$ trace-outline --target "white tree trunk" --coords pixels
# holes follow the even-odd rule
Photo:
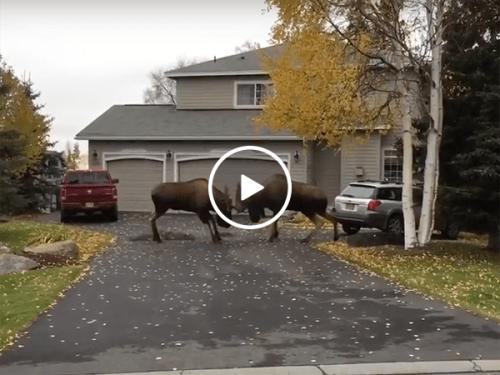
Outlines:
[[[425,245],[430,241],[434,225],[435,208],[435,204],[437,196],[439,171],[439,150],[442,136],[443,116],[441,66],[442,25],[443,1],[438,1],[434,5],[432,0],[427,0],[428,22],[430,41],[432,50],[431,73],[431,86],[430,109],[431,121],[427,141],[427,151],[424,174],[424,185],[422,207],[418,234],[418,238],[420,245]],[[434,8],[436,13],[434,19],[433,12]]]
[[[394,41],[395,59],[395,65],[397,69],[396,77],[398,90],[401,95],[399,103],[399,108],[402,115],[403,135],[403,182],[402,199],[404,222],[405,250],[408,250],[418,246],[415,224],[415,216],[413,208],[413,153],[412,142],[413,138],[410,102],[410,91],[407,85],[404,74],[404,64],[402,48],[397,41]]]

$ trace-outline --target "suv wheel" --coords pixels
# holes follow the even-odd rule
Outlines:
[[[446,228],[442,231],[441,230],[442,235],[449,239],[456,239],[458,236],[459,231],[459,227],[457,223],[455,222],[449,222],[446,224]]]
[[[342,227],[343,231],[348,235],[353,235],[359,232],[360,228],[360,226],[356,225],[343,224]]]
[[[386,230],[389,233],[396,235],[400,235],[404,233],[404,225],[402,217],[398,215],[392,215],[388,220]]]

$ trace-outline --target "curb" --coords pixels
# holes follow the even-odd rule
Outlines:
[[[147,372],[136,373],[106,374],[107,375],[337,375],[341,374],[350,375],[360,375],[369,374],[373,375],[420,374],[441,374],[464,373],[483,373],[493,371],[500,373],[500,360],[470,360],[466,361],[442,361],[420,362],[402,362],[380,363],[354,364],[330,365],[306,366],[296,366],[249,368],[217,369],[195,370],[182,370]]]

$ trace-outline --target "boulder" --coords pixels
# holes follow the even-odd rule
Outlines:
[[[3,254],[12,253],[12,250],[5,244],[0,241],[0,255]]]
[[[61,241],[49,244],[35,245],[28,247],[24,249],[24,255],[44,265],[49,265],[68,264],[77,262],[79,257],[79,252],[78,245],[72,241]]]
[[[39,264],[35,261],[26,257],[16,255],[12,254],[2,254],[0,257],[0,275],[12,273],[19,272],[32,269],[39,267]]]

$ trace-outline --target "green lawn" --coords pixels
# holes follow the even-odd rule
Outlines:
[[[430,296],[434,296],[455,306],[466,309],[483,316],[500,320],[500,254],[496,254],[485,249],[485,240],[474,236],[462,236],[459,241],[432,241],[425,250],[417,251],[406,251],[400,247],[394,246],[373,247],[369,248],[350,247],[344,243],[324,243],[318,245],[318,249],[366,269]]]
[[[36,318],[40,312],[45,310],[55,302],[60,293],[73,283],[83,273],[83,266],[69,266],[71,267],[56,268],[41,270],[34,270],[23,273],[19,273],[6,275],[0,275],[0,350],[10,344],[15,340],[16,336],[25,326]]]
[[[0,241],[6,244],[16,253],[20,253],[26,246],[68,240],[72,240],[76,242],[80,250],[80,261],[85,262],[97,253],[108,243],[113,239],[112,235],[105,233],[84,230],[74,227],[69,227],[64,225],[40,223],[28,221],[18,221],[14,220],[0,225]]]
[[[101,250],[114,239],[110,234],[88,231],[62,225],[53,225],[24,221],[13,221],[0,224],[0,241],[8,245],[15,253],[19,253],[28,245],[39,243],[49,243],[64,240],[74,240],[79,247],[80,255],[79,264],[70,266],[35,270],[20,273],[5,275],[0,275],[0,350],[4,349],[10,344],[14,342],[18,334],[43,311],[51,306],[62,292],[74,283],[79,277],[83,276],[87,261]]]

